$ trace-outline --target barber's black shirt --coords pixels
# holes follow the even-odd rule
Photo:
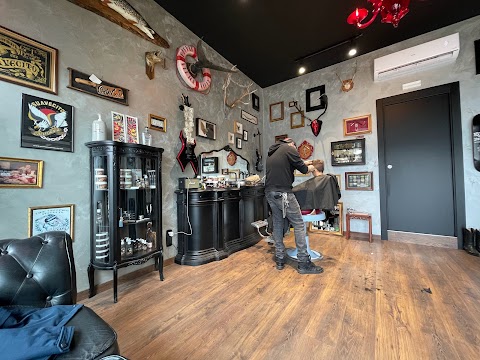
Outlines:
[[[268,155],[266,162],[266,181],[265,183],[266,191],[271,191],[292,192],[292,184],[294,181],[294,170],[296,169],[305,175],[308,171],[308,167],[300,157],[297,150],[295,148],[283,143],[276,143],[269,148]]]

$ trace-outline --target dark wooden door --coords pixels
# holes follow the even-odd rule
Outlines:
[[[382,224],[382,239],[388,239],[387,230],[436,235],[456,236],[464,223],[464,202],[463,165],[458,83],[454,83],[379,100],[377,102],[379,149],[379,166]]]

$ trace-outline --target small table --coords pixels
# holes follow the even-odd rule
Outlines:
[[[346,239],[350,239],[350,220],[353,219],[364,220],[369,222],[369,241],[371,244],[372,240],[372,218],[370,214],[364,213],[347,213],[346,216]]]

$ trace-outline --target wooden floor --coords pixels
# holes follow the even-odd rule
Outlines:
[[[283,271],[276,270],[272,258],[273,248],[263,241],[224,260],[196,267],[173,265],[165,267],[165,281],[159,282],[158,272],[153,272],[135,280],[119,285],[119,303],[113,304],[112,290],[106,291],[82,303],[92,308],[117,331],[122,354],[130,360],[151,359],[210,359],[380,359],[480,359],[480,260],[463,251],[384,241],[369,242],[322,235],[310,235],[310,244],[324,254],[325,259],[319,262],[325,271],[320,275],[300,275],[290,262]],[[289,246],[293,243],[291,236],[285,241]]]

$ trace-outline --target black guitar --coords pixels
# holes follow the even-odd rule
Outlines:
[[[262,151],[261,138],[261,134],[257,127],[257,132],[258,133],[254,134],[254,137],[258,136],[259,144],[258,148],[256,150],[256,155],[257,159],[256,160],[255,167],[256,171],[261,172],[263,171],[263,165],[261,151]]]

